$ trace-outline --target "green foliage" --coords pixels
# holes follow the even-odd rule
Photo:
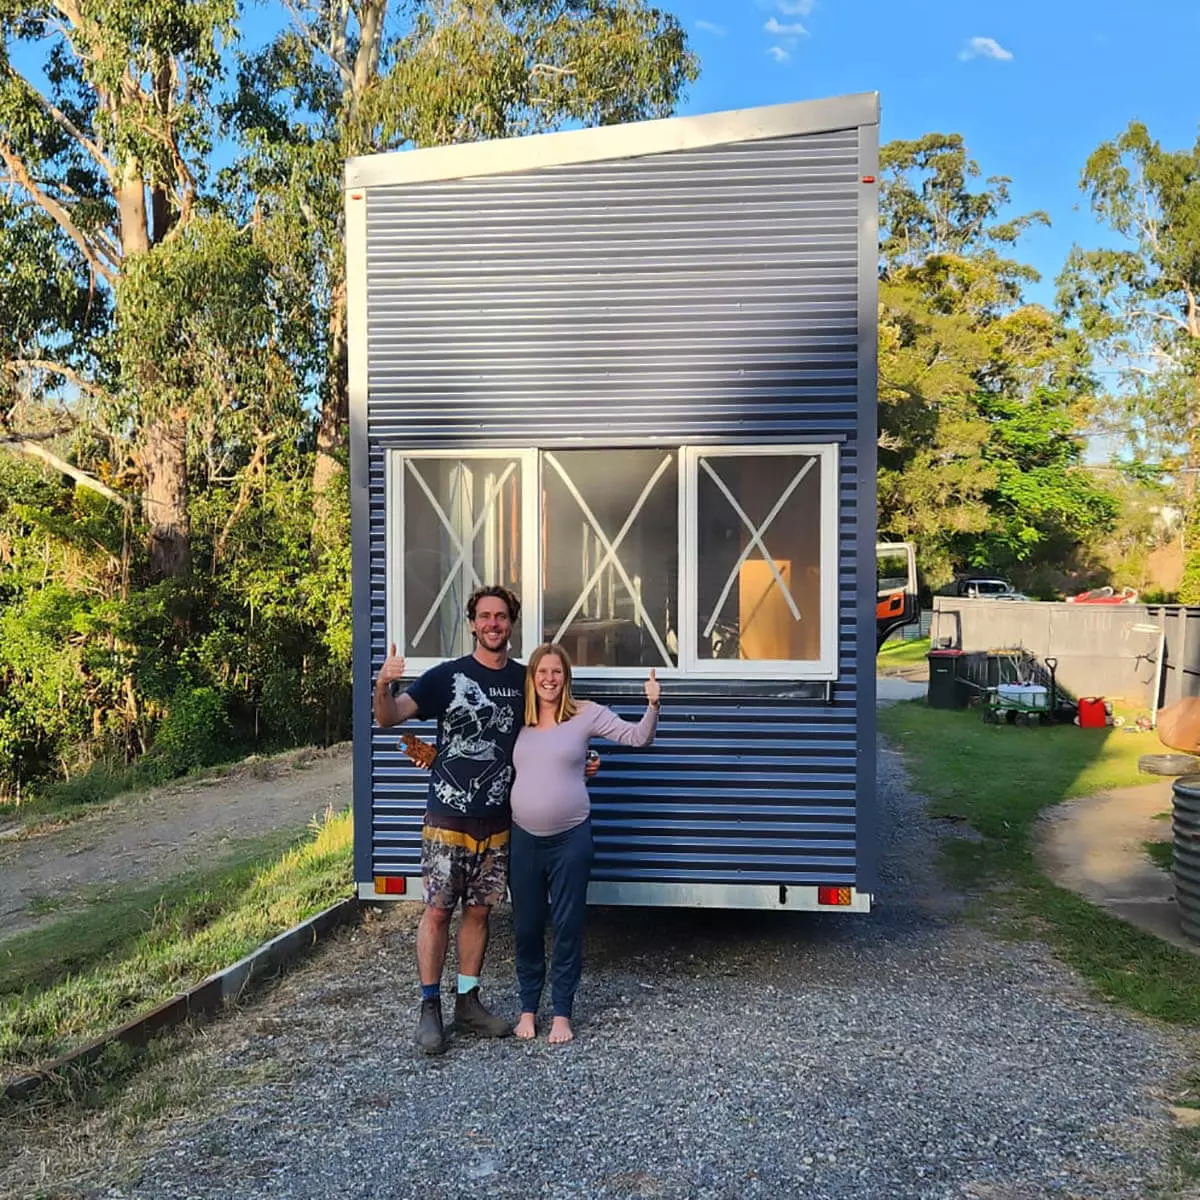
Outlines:
[[[968,184],[981,176],[977,163],[969,158],[961,135],[930,133],[916,140],[896,140],[881,149],[881,255],[888,266],[922,267],[931,257],[975,255],[982,247],[1014,243],[1031,224],[1050,225],[1048,214],[1039,211],[998,221],[1009,201],[1009,178],[1001,176],[988,177],[984,191],[972,191]]]
[[[224,696],[213,687],[189,687],[176,693],[154,734],[153,757],[165,764],[169,774],[174,775],[232,758],[231,726]]]
[[[53,341],[64,345],[63,361],[74,367],[86,366],[81,347],[103,327],[108,315],[107,297],[91,290],[82,259],[46,214],[16,202],[11,195],[0,193],[0,361],[26,361],[43,359],[42,348]],[[15,372],[0,374],[0,412],[19,402],[21,392],[12,386]],[[56,389],[62,379],[37,368],[30,373],[37,392]]]
[[[137,781],[152,781],[248,751],[345,738],[349,728],[349,552],[341,547],[314,561],[307,545],[311,517],[306,456],[291,446],[268,460],[271,470],[242,507],[227,488],[210,487],[198,507],[198,541],[210,565],[223,535],[214,571],[187,579],[124,587],[139,562],[124,546],[120,512],[87,493],[70,490],[12,459],[0,459],[0,800],[29,799],[32,790],[53,791],[56,804],[107,798],[130,780],[123,768],[155,745]],[[57,778],[72,782],[66,791],[46,786]]]
[[[26,817],[37,820],[51,813],[51,820],[77,809],[103,804],[125,793],[152,786],[163,781],[168,777],[165,764],[155,764],[150,758],[143,758],[130,767],[120,767],[109,761],[98,761],[81,773],[55,783],[43,786],[33,800],[22,805],[21,811]]]
[[[1200,363],[1200,317],[1193,306],[1200,293],[1200,139],[1191,150],[1165,151],[1142,124],[1134,121],[1122,135],[1096,149],[1083,169],[1080,185],[1098,218],[1124,242],[1119,248],[1087,251],[1075,246],[1059,280],[1060,300],[1100,350],[1131,372],[1129,382],[1135,385],[1159,373],[1152,368],[1165,367],[1163,383],[1170,385],[1176,372],[1182,372],[1193,394]]]
[[[992,429],[983,458],[995,467],[994,484],[985,497],[991,516],[991,528],[969,548],[967,555],[970,565],[1008,567],[1037,557],[1062,561],[1080,541],[1080,533],[1101,534],[1111,529],[1120,509],[1117,497],[1090,472],[1080,469],[1083,447],[1074,419],[1071,397],[1060,390],[1039,389],[1024,397],[984,395],[980,406]]]
[[[1046,223],[1044,213],[1007,218],[1007,180],[996,176],[978,191],[967,185],[980,174],[957,135],[931,134],[917,141],[892,143],[883,149],[879,378],[880,422],[879,477],[880,531],[916,543],[924,577],[935,588],[949,581],[954,571],[969,567],[1022,568],[1029,574],[1050,563],[1065,563],[1083,545],[1111,529],[1118,507],[1106,485],[1080,466],[1092,395],[1084,344],[1056,315],[1022,300],[1022,288],[1037,272],[999,252],[1032,223]]]
[[[1200,138],[1190,150],[1166,151],[1142,123],[1132,122],[1122,134],[1099,147],[1087,160],[1079,183],[1094,212],[1117,243],[1102,249],[1073,248],[1058,281],[1060,307],[1077,324],[1098,356],[1120,373],[1122,385],[1105,432],[1122,443],[1126,453],[1156,478],[1174,477],[1176,495],[1189,513],[1186,544],[1190,553],[1182,596],[1200,601],[1200,547],[1195,482],[1200,463]]]
[[[585,125],[609,124],[669,115],[686,85],[698,76],[698,66],[677,19],[636,0],[592,0],[566,5],[538,0],[497,0],[483,4],[458,0],[446,5],[418,4],[409,32],[384,51],[388,69],[351,115],[349,135],[361,144],[383,147],[410,144],[427,146],[543,132],[570,122]]]
[[[1185,604],[1200,604],[1200,507],[1193,496],[1185,529],[1185,545],[1188,549],[1184,562],[1184,570],[1178,593],[1179,602]]]

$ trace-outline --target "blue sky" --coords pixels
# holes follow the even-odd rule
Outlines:
[[[1011,176],[1014,211],[1047,210],[1054,227],[1029,233],[1020,243],[1019,256],[1043,272],[1043,284],[1029,290],[1029,299],[1052,304],[1054,278],[1072,243],[1098,245],[1103,235],[1078,192],[1078,177],[1089,152],[1137,118],[1169,149],[1193,145],[1200,130],[1200,0],[1141,0],[1136,5],[1105,0],[1011,0],[1004,5],[959,0],[658,0],[678,16],[702,62],[702,74],[682,112],[701,113],[865,91],[881,93],[883,139],[912,138],[931,131],[961,133],[983,173]]]

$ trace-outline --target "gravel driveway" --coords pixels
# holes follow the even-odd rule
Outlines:
[[[938,833],[905,790],[895,754],[881,753],[887,877],[878,911],[866,918],[602,909],[591,919],[575,1044],[456,1043],[442,1059],[419,1059],[409,1046],[415,1008],[411,910],[390,912],[291,975],[271,995],[210,1031],[207,1051],[222,1069],[269,1065],[269,1081],[221,1099],[215,1114],[178,1123],[154,1146],[134,1179],[89,1193],[109,1200],[205,1197],[323,1198],[692,1197],[936,1198],[1146,1197],[1161,1167],[1169,1128],[1164,1096],[1189,1059],[1184,1039],[1137,1022],[1090,999],[1078,979],[1038,944],[999,942],[959,917],[928,871]],[[484,991],[502,1011],[516,1011],[507,915],[496,922]]]

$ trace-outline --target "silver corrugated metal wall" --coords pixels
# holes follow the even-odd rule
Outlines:
[[[873,689],[859,702],[856,628],[862,620],[862,543],[869,539],[873,580],[874,513],[859,513],[859,495],[873,495],[874,450],[868,447],[869,493],[859,478],[861,332],[874,329],[874,312],[859,312],[863,271],[874,272],[874,248],[864,265],[861,218],[875,196],[861,181],[860,130],[852,129],[443,182],[367,188],[370,661],[374,673],[385,655],[385,449],[703,443],[738,440],[840,443],[839,675],[828,702],[822,685],[668,683],[658,741],[649,752],[604,747],[604,770],[592,787],[597,848],[595,879],[720,883],[847,884],[873,891],[873,858],[859,853],[873,782]],[[394,730],[370,735],[370,863],[361,838],[355,876],[417,873],[426,778],[398,753]],[[640,691],[578,689],[636,717]],[[874,422],[874,380],[861,391]],[[873,639],[867,639],[863,665],[873,678]]]

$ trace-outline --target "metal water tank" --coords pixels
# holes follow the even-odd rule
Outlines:
[[[1182,930],[1191,939],[1200,941],[1200,773],[1178,778],[1173,785],[1173,867],[1176,898]]]

